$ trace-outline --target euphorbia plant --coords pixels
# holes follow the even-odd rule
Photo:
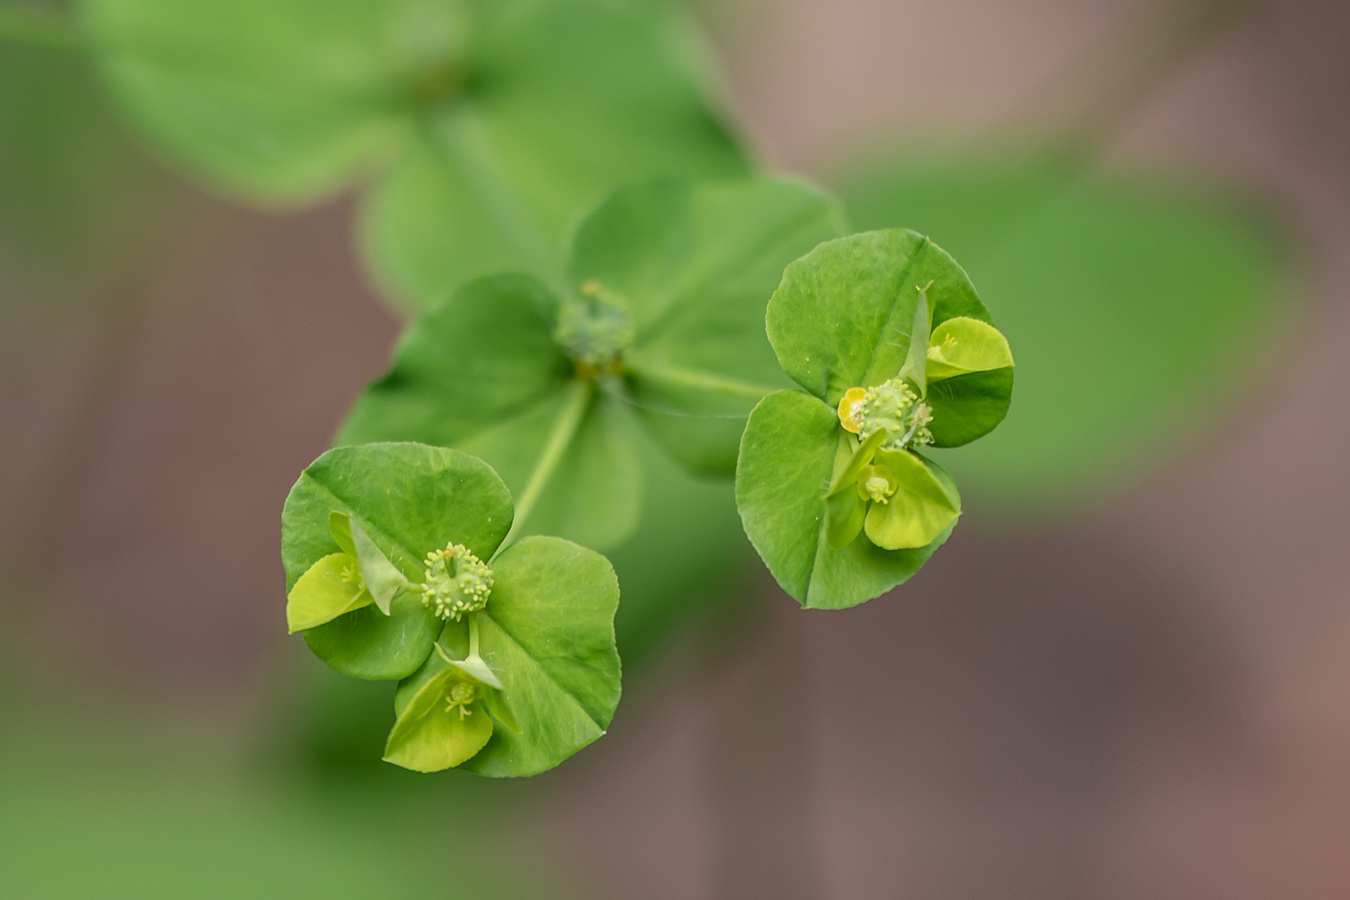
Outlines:
[[[486,464],[459,451],[411,443],[385,443],[333,449],[310,465],[292,490],[283,513],[283,555],[289,592],[288,618],[318,656],[338,671],[363,678],[402,679],[396,697],[396,720],[385,748],[387,760],[422,772],[457,766],[486,775],[530,775],[550,768],[605,733],[620,696],[620,665],[612,625],[620,594],[612,568],[600,554],[559,538],[535,536],[515,540],[513,501],[504,484]]]
[[[391,370],[358,400],[337,439],[341,443],[407,439],[460,448],[484,458],[533,511],[528,528],[605,549],[623,539],[636,522],[643,489],[632,429],[645,428],[668,453],[692,471],[712,475],[732,474],[745,416],[761,397],[788,384],[764,333],[764,305],[787,264],[819,243],[844,231],[835,201],[817,189],[797,182],[761,178],[703,184],[665,178],[618,191],[582,222],[572,241],[567,288],[556,291],[529,275],[498,275],[470,282],[421,317],[401,339]]]
[[[783,368],[805,391],[780,391],[765,397],[751,414],[741,444],[735,491],[746,532],[780,585],[807,608],[846,608],[876,597],[912,576],[948,536],[961,510],[957,489],[945,470],[919,452],[924,447],[955,447],[987,434],[1005,417],[1011,397],[1013,359],[1006,340],[993,326],[964,271],[929,239],[903,229],[865,233],[827,242],[788,267],[767,308],[768,336]]]

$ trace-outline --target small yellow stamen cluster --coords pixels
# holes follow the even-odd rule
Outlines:
[[[477,692],[475,686],[469,682],[459,681],[451,685],[446,693],[447,704],[446,713],[458,709],[461,720],[472,714],[472,710],[467,707],[474,701]]]
[[[930,345],[927,350],[927,357],[932,360],[939,361],[946,361],[948,353],[956,348],[957,342],[955,335],[947,334],[940,345]]]
[[[341,572],[341,579],[344,583],[355,584],[359,592],[366,589],[365,581],[356,562],[352,562],[344,566]]]
[[[427,555],[423,594],[423,604],[433,607],[440,618],[459,621],[464,614],[485,608],[494,582],[491,569],[463,545],[451,543],[445,549],[432,551]]]
[[[880,448],[887,450],[897,450],[925,445],[934,441],[931,432],[926,426],[932,421],[932,411],[903,379],[897,378],[869,388],[854,387],[846,391],[838,407],[839,418],[844,429],[859,436],[864,442],[878,431],[885,431],[887,435]]]
[[[890,497],[894,495],[898,487],[898,482],[886,466],[875,465],[866,467],[859,482],[859,494],[862,499],[884,504],[888,503]]]

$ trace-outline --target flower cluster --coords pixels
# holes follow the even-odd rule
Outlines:
[[[430,551],[425,560],[426,568],[422,594],[424,604],[433,608],[439,618],[459,621],[464,614],[480,610],[485,607],[494,582],[491,569],[462,544],[449,543],[446,548]]]
[[[864,444],[876,433],[884,431],[886,435],[880,449],[896,451],[931,444],[934,436],[926,426],[932,421],[933,411],[902,378],[897,377],[872,387],[855,387],[849,389],[839,403],[838,412],[843,429],[857,435]]]

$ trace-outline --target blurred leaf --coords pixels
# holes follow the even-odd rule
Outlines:
[[[1261,217],[1229,196],[1172,179],[1155,180],[1082,170],[1049,157],[971,155],[898,161],[841,179],[850,213],[859,228],[902,226],[920,229],[960,258],[1012,345],[1017,362],[1018,396],[1006,421],[994,434],[957,454],[938,456],[966,489],[1023,509],[1067,504],[1092,495],[1176,451],[1254,384],[1271,361],[1270,346],[1287,332],[1289,315],[1279,285],[1290,266],[1285,245]]]
[[[315,0],[83,0],[112,88],[130,115],[176,159],[232,193],[265,203],[299,203],[331,193],[365,171],[385,173],[367,205],[364,229],[378,273],[407,301],[424,306],[467,279],[503,269],[527,270],[557,283],[566,234],[583,211],[620,183],[655,174],[724,174],[744,171],[745,161],[712,111],[662,10],[610,5],[600,0],[387,0],[337,4]]]

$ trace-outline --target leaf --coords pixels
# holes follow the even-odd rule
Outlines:
[[[1014,365],[1011,350],[1005,337],[991,325],[980,320],[967,317],[955,317],[944,322],[932,334],[928,351],[927,378],[932,381],[969,373],[993,370]]]
[[[547,770],[600,737],[610,723],[620,695],[620,664],[612,625],[619,598],[618,583],[608,562],[599,554],[555,537],[527,537],[505,549],[494,562],[495,585],[486,609],[480,615],[480,653],[501,680],[508,713],[519,732],[497,728],[482,750],[459,766],[465,770],[496,777],[532,775]],[[425,695],[426,686],[450,666],[436,653],[423,671],[399,686],[395,709],[401,720]],[[463,624],[449,623],[447,635],[462,643]]]
[[[867,537],[880,548],[888,550],[912,549],[926,546],[952,527],[960,513],[959,497],[941,481],[929,463],[916,454],[905,451],[895,452],[881,451],[876,456],[878,465],[883,465],[899,482],[898,488],[886,503],[872,502],[868,510],[865,525]]]
[[[785,371],[799,384],[834,408],[848,388],[873,386],[898,375],[906,358],[922,287],[932,305],[931,320],[938,328],[945,320],[963,315],[988,322],[989,316],[962,269],[946,253],[924,237],[908,230],[872,231],[828,242],[788,266],[768,306],[768,336]],[[953,446],[992,431],[1006,413],[1011,394],[1011,371],[1003,381],[968,384],[951,378],[944,393],[931,396],[934,418],[931,427],[937,446]]]
[[[348,516],[349,533],[360,566],[361,574],[377,608],[386,615],[390,615],[390,605],[396,595],[411,588],[411,583],[394,566],[372,541],[354,516]]]
[[[574,239],[570,271],[573,285],[588,285],[630,313],[637,331],[635,346],[626,354],[623,398],[677,460],[695,471],[730,475],[746,414],[764,394],[789,385],[764,335],[764,310],[786,264],[844,229],[836,201],[804,183],[764,178],[707,183],[662,178],[616,192],[582,222]]]
[[[334,511],[357,517],[372,541],[402,575],[412,581],[421,581],[425,553],[453,542],[463,544],[481,558],[489,558],[511,526],[511,496],[494,472],[482,462],[457,451],[405,443],[343,447],[328,451],[306,469],[288,496],[282,516],[282,555],[289,591],[314,562],[339,550],[328,525]],[[388,617],[373,607],[361,608],[303,633],[312,651],[337,671],[358,677],[384,679],[407,677],[428,657],[442,624],[416,594],[404,593],[394,597]]]
[[[736,480],[736,499],[746,534],[781,587],[807,608],[846,608],[872,599],[910,578],[950,534],[950,527],[925,547],[886,551],[861,538],[837,550],[828,545],[827,497],[841,430],[835,409],[816,398],[796,391],[779,391],[766,397],[752,412],[743,438]]]
[[[178,161],[230,192],[263,202],[302,202],[333,191],[360,169],[407,139],[405,117],[399,107],[408,90],[404,83],[417,67],[419,35],[431,34],[459,4],[402,2],[395,0],[340,4],[293,0],[83,0],[83,14],[107,80],[121,106],[142,129]]]
[[[289,633],[312,628],[330,621],[344,614],[374,602],[370,593],[362,588],[359,582],[343,576],[357,571],[358,562],[355,557],[344,552],[331,554],[316,561],[296,582],[289,593],[286,611]]]
[[[1283,340],[1297,316],[1286,287],[1291,267],[1288,234],[1240,193],[1173,176],[1082,169],[1049,153],[1031,156],[994,150],[946,152],[941,158],[902,157],[849,178],[844,190],[853,219],[863,228],[904,225],[925,231],[953,252],[971,272],[1017,354],[1018,400],[1009,419],[987,438],[941,461],[958,477],[968,498],[973,491],[1010,509],[1062,508],[1088,502],[1193,444],[1198,435],[1235,409],[1268,374],[1278,355],[1269,349]],[[955,377],[931,386],[937,393],[962,383],[966,396],[996,397],[999,372]]]

